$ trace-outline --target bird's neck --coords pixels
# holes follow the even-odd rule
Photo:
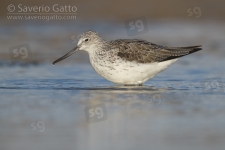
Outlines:
[[[88,50],[89,55],[95,55],[99,53],[100,52],[105,52],[109,50],[109,43],[106,41],[102,39],[99,39],[96,43],[91,46],[89,52]]]

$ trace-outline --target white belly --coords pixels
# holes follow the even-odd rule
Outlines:
[[[128,85],[134,85],[141,84],[148,80],[152,78],[157,74],[165,69],[171,64],[177,60],[178,59],[173,59],[175,60],[169,60],[164,62],[156,63],[150,63],[146,64],[133,62],[125,61],[127,62],[122,61],[117,63],[110,63],[106,61],[106,62],[97,63],[91,60],[91,62],[92,66],[97,73],[108,80],[114,83]]]

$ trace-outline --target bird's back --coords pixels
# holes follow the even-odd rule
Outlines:
[[[128,61],[135,61],[141,63],[146,63],[161,62],[169,60],[174,59],[193,53],[198,51],[202,49],[201,46],[178,47],[171,47],[161,46],[144,40],[130,39],[120,39],[118,40],[110,41],[109,44],[111,49],[117,49],[118,51],[117,55],[123,59],[127,60]]]

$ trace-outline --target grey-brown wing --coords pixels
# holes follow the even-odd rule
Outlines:
[[[158,45],[142,40],[117,40],[113,41],[110,41],[110,44],[113,49],[119,49],[117,55],[123,59],[127,60],[128,61],[136,61],[140,63],[146,63],[161,62],[169,60],[178,58],[195,52],[201,50],[200,46],[180,47],[166,47]]]

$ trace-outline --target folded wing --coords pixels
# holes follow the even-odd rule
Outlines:
[[[128,61],[136,61],[140,63],[146,63],[161,62],[169,60],[174,59],[202,50],[201,46],[178,47],[167,47],[158,45],[142,40],[116,40],[114,41],[110,41],[110,43],[113,49],[119,49],[117,55],[123,59],[127,60]]]

